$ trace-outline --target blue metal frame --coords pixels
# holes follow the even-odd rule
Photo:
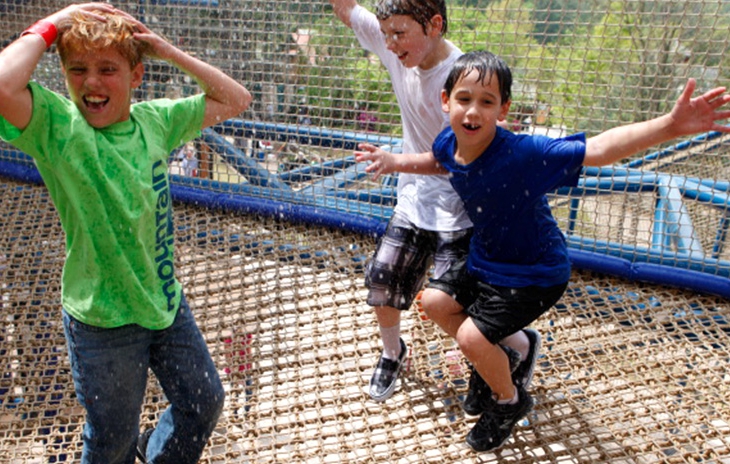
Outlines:
[[[635,168],[650,161],[655,163],[670,154],[676,159],[677,153],[720,136],[717,132],[706,134],[623,166],[585,169],[577,187],[556,190],[557,194],[570,197],[570,209],[566,233],[574,266],[632,279],[672,285],[730,297],[730,261],[718,260],[726,245],[730,223],[730,182],[640,171]],[[295,141],[301,144],[354,150],[362,142],[386,145],[397,151],[401,143],[400,139],[369,134],[252,121],[230,120],[203,132],[202,139],[245,178],[248,183],[234,184],[172,175],[173,193],[177,199],[211,207],[267,215],[379,236],[384,232],[395,197],[395,177],[385,180],[380,187],[368,190],[352,190],[345,187],[365,177],[364,166],[359,164],[350,156],[274,174],[258,162],[255,156],[249,156],[228,142],[223,135],[232,135],[260,140]],[[599,241],[576,235],[577,211],[582,197],[641,191],[656,193],[655,218],[650,247]],[[722,211],[709,257],[702,249],[684,203],[689,199]],[[0,174],[40,184],[41,180],[28,155],[6,149],[0,155]],[[291,183],[315,181],[298,192],[291,188]]]

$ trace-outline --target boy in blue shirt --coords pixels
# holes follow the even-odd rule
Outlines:
[[[189,55],[162,39],[133,17],[103,2],[69,6],[32,25],[0,53],[0,137],[33,157],[57,209],[66,237],[66,258],[63,271],[61,296],[63,322],[77,398],[86,410],[81,463],[134,463],[136,455],[144,462],[197,463],[224,405],[224,390],[204,340],[194,320],[174,271],[172,209],[166,160],[172,150],[199,135],[201,129],[240,114],[252,101],[248,91],[221,71]],[[131,104],[133,92],[143,81],[145,55],[166,60],[197,80],[204,93],[178,100],[163,99]],[[156,376],[170,404],[155,428],[139,435],[139,418],[150,368]],[[56,43],[70,99],[29,80],[46,49]]]
[[[376,176],[396,171],[429,174],[450,173],[452,184],[463,201],[474,227],[468,257],[461,269],[455,268],[430,285],[443,292],[428,291],[423,294],[424,311],[441,313],[441,327],[454,338],[487,386],[481,399],[482,415],[465,439],[476,452],[498,448],[509,437],[514,426],[533,406],[533,400],[522,384],[513,382],[507,357],[497,342],[530,324],[554,305],[566,289],[571,272],[565,239],[550,211],[546,194],[561,186],[576,186],[583,166],[607,165],[655,145],[678,137],[711,130],[730,132],[730,128],[714,121],[730,117],[730,111],[716,111],[730,100],[724,88],[716,88],[692,99],[696,81],[690,79],[671,112],[655,119],[613,128],[587,140],[582,133],[557,140],[542,136],[516,135],[497,127],[497,122],[505,118],[511,103],[511,71],[504,61],[489,52],[471,52],[459,58],[446,81],[442,95],[443,108],[449,115],[450,125],[434,141],[432,152],[394,156],[366,143],[356,155],[357,161],[372,161],[367,170]],[[458,303],[449,305],[449,299],[439,298],[442,292],[452,295]]]

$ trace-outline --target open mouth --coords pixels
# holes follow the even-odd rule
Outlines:
[[[480,129],[481,126],[477,124],[465,123],[461,125],[465,130],[470,131],[475,131],[479,129]]]
[[[108,97],[90,96],[84,96],[83,99],[85,105],[89,110],[94,111],[99,111],[104,108],[104,106],[108,103],[109,99]]]

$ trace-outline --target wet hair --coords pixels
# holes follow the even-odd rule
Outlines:
[[[379,0],[376,5],[375,12],[377,18],[382,21],[394,15],[402,15],[412,17],[415,21],[421,25],[425,34],[427,31],[427,27],[435,15],[440,15],[443,19],[441,34],[445,34],[448,28],[447,13],[446,5],[444,0]]]
[[[496,55],[487,51],[476,51],[466,53],[458,58],[455,62],[445,82],[444,87],[447,96],[450,96],[452,91],[455,86],[465,75],[474,70],[478,72],[478,80],[483,84],[490,81],[495,76],[498,80],[498,86],[502,103],[505,103],[511,99],[512,73],[506,62]]]
[[[147,43],[135,39],[133,35],[137,30],[134,24],[122,15],[96,11],[95,13],[105,16],[107,21],[101,21],[80,13],[75,14],[66,22],[59,27],[59,38],[57,42],[57,50],[63,64],[71,53],[87,53],[96,51],[101,49],[112,48],[118,51],[129,63],[132,69],[140,63],[148,51],[149,47]]]

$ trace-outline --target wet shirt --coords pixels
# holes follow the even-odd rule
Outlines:
[[[400,110],[403,130],[403,153],[421,153],[430,151],[434,139],[448,124],[448,119],[442,108],[441,93],[444,83],[453,64],[463,52],[447,41],[451,51],[448,57],[432,68],[424,70],[417,67],[405,68],[394,53],[388,50],[377,17],[363,7],[357,6],[353,11],[350,18],[353,31],[363,48],[376,54],[388,71]],[[469,228],[471,224],[457,195],[450,184],[447,176],[428,176],[400,173],[398,177],[397,203],[394,209],[420,228],[433,231],[454,231]]]
[[[152,329],[164,329],[172,324],[181,296],[181,286],[175,276],[173,252],[174,242],[167,160],[173,149],[199,135],[204,115],[205,101],[203,94],[179,100],[162,99],[132,105],[130,119],[102,129],[91,128],[71,100],[31,82],[33,113],[28,127],[22,132],[0,117],[0,137],[33,158],[54,202],[66,236],[66,253],[62,281],[62,305],[73,317],[89,325],[107,328],[136,324]]]
[[[555,139],[547,137],[517,134],[498,128],[495,139],[480,157],[467,165],[458,164],[454,158],[456,140],[452,128],[447,128],[436,139],[433,146],[434,157],[451,173],[451,183],[462,199],[474,226],[468,261],[469,268],[480,280],[494,285],[517,288],[535,285],[544,287],[566,282],[570,276],[570,265],[565,238],[551,212],[546,195],[558,187],[577,185],[585,153],[585,136],[581,134]]]

